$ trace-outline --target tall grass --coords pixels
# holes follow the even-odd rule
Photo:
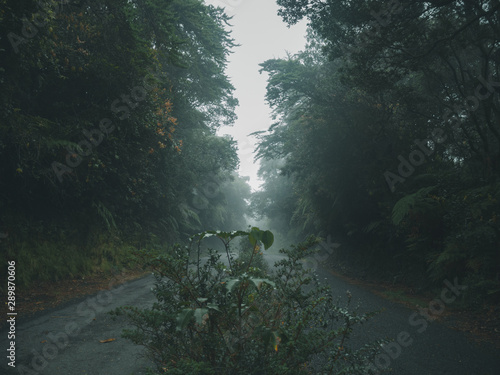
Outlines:
[[[12,260],[16,261],[16,286],[27,287],[37,282],[54,281],[80,277],[98,272],[107,272],[129,266],[131,262],[129,256],[133,247],[121,241],[117,235],[104,231],[95,230],[87,232],[84,238],[80,235],[62,229],[58,232],[53,228],[48,231],[36,230],[29,235],[27,230],[19,230],[9,234],[7,238],[2,240],[1,246],[0,259],[3,265]],[[4,278],[4,271],[0,275]]]

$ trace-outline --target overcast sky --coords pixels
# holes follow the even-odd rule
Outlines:
[[[233,16],[232,23],[232,36],[240,47],[236,47],[230,58],[227,73],[236,89],[235,94],[241,104],[237,109],[238,120],[232,128],[222,128],[219,134],[230,134],[238,142],[240,162],[240,175],[250,177],[250,185],[254,191],[260,184],[257,177],[258,166],[253,163],[255,140],[247,136],[252,132],[268,129],[271,123],[269,109],[265,102],[265,89],[267,76],[259,73],[259,64],[271,58],[285,57],[287,52],[293,54],[303,49],[305,42],[305,22],[288,28],[277,14],[278,7],[274,0],[205,0],[206,3],[224,7],[227,14]]]

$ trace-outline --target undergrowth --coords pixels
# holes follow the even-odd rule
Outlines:
[[[0,260],[4,265],[8,261],[16,261],[16,286],[21,287],[28,287],[36,282],[57,281],[83,276],[96,272],[109,272],[116,269],[132,265],[131,255],[133,248],[129,245],[124,243],[111,234],[95,232],[88,235],[89,240],[83,241],[72,233],[61,231],[57,233],[46,231],[31,231],[25,230],[18,233],[10,233],[8,237],[2,239],[0,256]]]
[[[144,347],[154,366],[148,374],[210,374],[237,375],[291,374],[369,374],[369,363],[377,353],[381,341],[366,345],[356,350],[349,347],[349,338],[354,326],[361,324],[374,314],[359,314],[349,308],[350,298],[347,306],[339,306],[333,298],[330,289],[303,268],[302,259],[313,254],[312,247],[318,243],[313,239],[280,251],[282,259],[275,264],[271,272],[264,270],[263,263],[258,266],[262,250],[270,247],[273,242],[272,232],[252,228],[249,232],[205,232],[193,237],[190,247],[174,246],[165,252],[141,251],[138,256],[146,266],[153,268],[156,281],[155,294],[157,299],[152,308],[122,307],[111,313],[117,316],[124,316],[134,328],[124,330],[123,336]],[[211,249],[204,258],[201,244],[203,239],[215,236],[223,242],[225,250],[222,254]],[[231,242],[240,236],[251,243],[251,252],[244,251],[238,258],[231,251]]]

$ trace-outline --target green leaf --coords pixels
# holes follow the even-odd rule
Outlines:
[[[260,337],[261,342],[263,342],[265,346],[271,345],[275,351],[278,351],[278,345],[280,344],[281,340],[281,339],[276,331],[273,331],[266,327],[259,327],[261,328],[257,330]]]
[[[249,235],[249,232],[241,231],[236,231],[228,232],[218,231],[208,230],[194,235],[189,238],[194,239],[200,241],[205,238],[216,236],[222,239],[227,240],[231,240],[237,237]]]
[[[268,230],[264,231],[263,231],[256,227],[252,227],[250,233],[248,234],[250,242],[252,246],[256,246],[256,244],[260,241],[263,243],[266,250],[270,247],[271,247],[274,241],[274,236],[272,232]]]
[[[272,232],[268,230],[264,231],[266,232],[263,232],[261,241],[262,241],[266,250],[270,248],[274,242],[274,236]]]
[[[262,283],[266,283],[274,287],[276,287],[275,283],[268,279],[258,278],[251,278],[250,281],[254,284],[256,288],[260,290]]]
[[[257,228],[253,227],[248,235],[249,240],[252,246],[255,246],[260,239],[259,232],[261,231]]]
[[[413,207],[422,201],[435,187],[434,185],[429,187],[423,188],[412,194],[407,195],[399,200],[395,205],[392,211],[392,220],[394,225],[399,225]]]
[[[194,316],[197,324],[201,325],[203,322],[203,318],[207,313],[208,315],[208,309],[206,308],[196,308],[198,309],[194,310]]]
[[[191,309],[183,309],[178,315],[176,319],[177,321],[177,326],[175,330],[180,331],[187,327],[187,326],[190,322],[194,316],[195,310]]]
[[[233,288],[242,280],[237,279],[233,279],[229,280],[226,284],[226,288],[228,289],[228,291],[232,292]]]
[[[245,236],[249,234],[249,232],[243,231],[234,231],[230,233],[233,239],[234,238],[240,236]]]
[[[208,303],[207,305],[208,309],[211,309],[216,311],[221,312],[221,311],[218,305],[217,305],[213,303]]]

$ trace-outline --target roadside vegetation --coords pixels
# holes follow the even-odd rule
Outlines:
[[[235,143],[231,138],[216,136],[217,128],[234,122],[237,102],[225,70],[228,55],[234,45],[228,29],[229,20],[222,9],[209,6],[198,0],[147,1],[109,0],[102,1],[16,0],[0,0],[0,179],[0,263],[13,259],[17,264],[18,286],[28,286],[39,281],[54,281],[127,266],[131,249],[162,246],[183,240],[205,228],[236,229],[247,225],[243,216],[250,190],[246,180],[236,174],[238,163]]]
[[[125,330],[124,335],[135,343],[145,347],[147,355],[155,365],[150,374],[225,374],[255,374],[368,374],[369,364],[380,348],[380,341],[354,349],[350,347],[349,338],[353,328],[369,319],[374,313],[359,314],[350,305],[340,306],[335,300],[329,288],[325,286],[308,270],[303,268],[301,260],[315,252],[311,249],[318,243],[312,238],[289,249],[281,249],[282,258],[267,272],[263,270],[264,262],[261,252],[266,250],[273,244],[273,233],[253,227],[248,231],[223,232],[211,230],[194,236],[190,246],[176,246],[165,252],[144,251],[138,254],[144,265],[153,269],[156,280],[155,294],[157,301],[151,309],[124,307],[113,311],[116,316],[124,315],[134,328]],[[204,251],[203,240],[214,236],[222,240],[225,252]],[[238,257],[233,256],[232,243],[240,237],[243,246]]]
[[[252,206],[258,216],[267,215],[270,226],[287,238],[303,238],[312,233],[342,244],[330,258],[331,263],[353,269],[352,275],[411,286],[417,292],[440,287],[444,280],[457,278],[468,287],[462,302],[473,307],[500,303],[500,107],[499,102],[500,70],[500,4],[496,1],[349,1],[279,1],[282,19],[290,25],[306,18],[309,22],[309,43],[302,53],[282,59],[272,59],[261,63],[262,72],[268,74],[267,101],[274,112],[275,121],[267,131],[257,133],[260,140],[256,157],[261,161],[260,176],[265,182],[262,190],[252,196]]]
[[[500,293],[500,1],[277,0],[284,23],[292,25],[305,18],[309,22],[307,46],[299,54],[263,61],[260,68],[268,78],[266,99],[273,112],[273,122],[267,131],[256,132],[262,189],[252,194],[246,177],[238,176],[237,143],[230,137],[217,135],[221,126],[234,124],[238,102],[226,70],[229,55],[236,46],[225,9],[197,0],[0,0],[0,263],[16,261],[16,285],[22,289],[43,281],[62,281],[104,271],[118,271],[133,264],[132,254],[138,251],[156,272],[158,304],[150,311],[122,310],[138,327],[127,336],[148,349],[160,373],[224,373],[305,373],[320,365],[325,372],[361,372],[373,349],[355,354],[343,345],[351,326],[366,319],[333,304],[329,291],[304,271],[299,260],[310,253],[309,235],[338,243],[322,266],[350,268],[355,276],[408,286],[416,292],[439,290],[446,279],[468,286],[456,305],[498,312]],[[242,232],[249,214],[265,221],[282,243],[302,244],[283,249],[284,260],[272,268],[263,262],[259,240],[267,250],[275,236],[257,229]],[[202,256],[195,244],[220,238],[224,241],[224,256],[215,251]],[[232,252],[228,243],[241,238],[240,252]],[[6,291],[5,272],[0,272],[0,291]],[[315,363],[312,352],[325,357]]]

